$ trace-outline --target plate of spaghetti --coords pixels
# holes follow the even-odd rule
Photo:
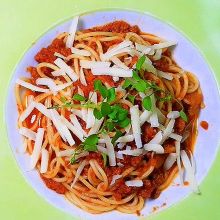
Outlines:
[[[16,159],[25,177],[35,190],[49,202],[62,210],[86,219],[136,219],[138,215],[148,216],[153,210],[164,209],[176,203],[191,193],[200,194],[199,184],[206,175],[215,157],[218,141],[220,119],[215,117],[212,110],[220,108],[218,90],[212,72],[196,48],[180,33],[169,25],[149,15],[135,12],[134,11],[100,11],[75,17],[51,29],[32,45],[17,66],[11,81],[6,109],[6,117],[9,140]]]

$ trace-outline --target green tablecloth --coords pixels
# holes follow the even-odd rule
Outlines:
[[[73,217],[64,213],[45,202],[43,198],[39,197],[31,187],[25,181],[20,172],[14,159],[7,140],[4,118],[4,105],[7,92],[7,87],[15,65],[19,60],[26,49],[42,34],[51,26],[75,14],[83,12],[107,8],[113,8],[132,9],[151,13],[168,22],[174,25],[181,30],[198,45],[210,64],[214,71],[218,80],[220,80],[220,67],[219,63],[220,53],[220,1],[218,0],[156,0],[152,1],[146,0],[47,0],[27,0],[23,1],[15,0],[0,0],[0,26],[1,30],[0,39],[0,77],[1,115],[0,124],[1,128],[0,137],[0,171],[1,175],[0,182],[0,210],[1,219],[39,219],[43,220],[68,219],[74,219]],[[147,219],[157,220],[161,219],[166,220],[182,220],[186,219],[190,220],[201,219],[199,220],[216,219],[220,219],[220,210],[219,206],[220,190],[220,153],[218,153],[217,158],[207,177],[201,185],[202,196],[192,195],[183,201],[172,207],[158,214],[153,215]],[[219,111],[216,109],[216,116]]]

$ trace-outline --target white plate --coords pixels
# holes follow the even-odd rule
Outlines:
[[[196,47],[178,31],[166,23],[150,15],[136,12],[121,10],[116,10],[112,11],[104,11],[94,12],[80,16],[79,29],[89,28],[95,26],[104,24],[116,20],[124,20],[133,25],[138,25],[142,30],[159,36],[165,39],[170,40],[177,41],[178,45],[174,51],[174,58],[181,67],[194,73],[198,76],[204,96],[206,107],[201,113],[200,120],[204,120],[208,121],[209,125],[208,131],[199,128],[199,134],[196,145],[195,156],[197,167],[197,179],[199,183],[203,180],[211,166],[216,154],[218,145],[218,140],[220,136],[220,117],[218,117],[216,111],[220,109],[219,95],[217,86],[212,72],[204,59]],[[21,137],[18,133],[17,126],[17,117],[18,117],[14,93],[15,80],[23,76],[29,76],[26,72],[26,67],[31,65],[35,66],[37,64],[33,56],[43,47],[47,46],[57,34],[68,30],[70,25],[71,20],[69,20],[51,29],[46,33],[27,51],[18,65],[13,75],[8,92],[8,97],[6,107],[6,119],[9,141],[18,164],[25,178],[38,193],[50,203],[66,212],[84,219],[108,220],[113,219],[127,220],[136,218],[138,216],[122,214],[115,211],[99,215],[92,215],[83,211],[71,204],[63,197],[48,189],[42,181],[36,171],[27,171],[26,160],[28,156],[17,152],[22,145],[22,141]],[[155,200],[147,201],[145,208],[140,212],[146,216],[150,214],[155,206],[161,207],[163,203],[168,204],[159,210],[164,209],[178,202],[191,193],[190,187],[181,187],[171,186],[163,192],[159,198]],[[174,183],[179,182],[178,177]]]

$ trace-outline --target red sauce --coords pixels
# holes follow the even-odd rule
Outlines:
[[[117,45],[123,41],[121,40],[115,40],[111,41],[106,41],[102,43],[103,49],[104,54],[109,48],[115,46],[113,45]]]
[[[143,136],[141,137],[143,137],[143,141],[146,143],[150,141],[152,138],[153,140],[153,138],[157,132],[157,129],[151,127],[149,123],[145,122],[147,123],[144,123],[141,129],[142,129]]]
[[[31,120],[34,115],[36,115],[36,119],[35,120],[37,119],[37,114],[38,116],[39,112],[35,107],[33,110],[25,120],[26,123],[28,128],[32,127],[33,125],[33,123],[31,123]]]
[[[184,186],[188,186],[189,184],[189,182],[188,181],[184,181],[183,185],[184,183]]]
[[[52,43],[46,48],[42,48],[35,56],[35,60],[40,63],[43,62],[53,63],[55,61],[56,57],[54,55],[55,52],[57,52],[63,55],[63,56],[67,56],[71,54],[72,54],[70,48],[66,48],[65,43],[64,44],[63,39],[56,39],[58,38],[54,39]]]
[[[177,118],[175,122],[175,132],[179,134],[182,134],[186,126],[186,122],[181,118]]]
[[[95,27],[89,30],[92,31],[96,31],[111,32],[124,33],[133,32],[139,34],[140,32],[140,30],[138,26],[137,25],[131,26],[131,25],[124,21],[116,21],[112,22],[102,26]]]
[[[55,191],[60,194],[64,194],[68,191],[65,186],[61,183],[55,181],[51,179],[46,178],[41,175],[41,177],[44,182],[48,188]]]
[[[184,96],[184,101],[188,106],[189,104],[188,110],[187,108],[188,112],[190,118],[193,118],[193,116],[198,115],[199,112],[201,108],[201,104],[203,100],[203,96],[201,92],[200,91],[196,91],[196,92],[186,94],[185,98]]]
[[[137,216],[140,216],[141,214],[139,210],[136,211]]]
[[[200,125],[203,129],[208,130],[209,125],[207,121],[202,121],[201,120]]]

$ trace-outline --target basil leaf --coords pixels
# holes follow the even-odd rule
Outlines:
[[[133,87],[139,92],[145,92],[147,88],[147,85],[145,81],[143,80],[138,81],[137,83],[133,84]]]
[[[143,57],[140,57],[136,64],[136,69],[139,70],[140,70],[146,59],[145,55],[141,56]]]
[[[152,107],[152,102],[150,96],[146,96],[143,100],[142,102],[143,106],[146,110],[150,111]]]
[[[119,122],[118,124],[121,128],[125,128],[126,127],[130,124],[131,120],[128,118],[124,119],[124,120]]]
[[[84,146],[84,150],[87,151],[97,151],[97,146],[95,145],[91,145],[85,144]]]
[[[186,122],[188,122],[188,118],[186,114],[182,109],[179,113],[180,113],[180,117]]]
[[[123,120],[127,117],[128,113],[128,111],[124,109],[123,110],[118,112],[117,117],[118,121],[122,121]]]
[[[108,131],[111,131],[109,132],[113,131],[114,127],[115,127],[114,123],[109,121],[109,122],[106,123],[106,128],[107,126]]]
[[[103,98],[105,99],[108,95],[108,89],[102,84],[101,80],[95,80],[94,85],[94,89],[95,91],[99,91]]]
[[[88,136],[83,143],[85,145],[96,145],[98,142],[98,135],[97,134],[93,134],[93,135]]]
[[[121,137],[123,133],[119,130],[117,130],[115,136],[113,137],[111,142],[113,143],[111,144],[115,144],[116,140],[120,137]]]
[[[104,102],[101,104],[101,112],[102,116],[105,116],[111,113],[111,108],[109,104],[110,103]]]
[[[87,99],[85,97],[79,94],[75,94],[72,98],[73,100],[80,101],[84,101]]]
[[[127,98],[128,98],[131,103],[134,104],[135,98],[135,96],[128,94]]]
[[[141,79],[138,74],[137,70],[133,70],[132,73],[133,73],[132,78],[138,81],[141,80]]]
[[[96,107],[93,111],[93,114],[96,119],[100,120],[102,118],[102,114],[101,111],[99,111]]]
[[[125,89],[132,85],[133,84],[131,80],[127,79],[126,79],[123,84],[122,87],[124,89]]]
[[[114,101],[116,97],[115,88],[111,88],[108,90],[107,101],[110,102]]]
[[[94,90],[97,91],[98,91],[100,86],[102,86],[102,84],[101,80],[95,80],[94,83]]]

